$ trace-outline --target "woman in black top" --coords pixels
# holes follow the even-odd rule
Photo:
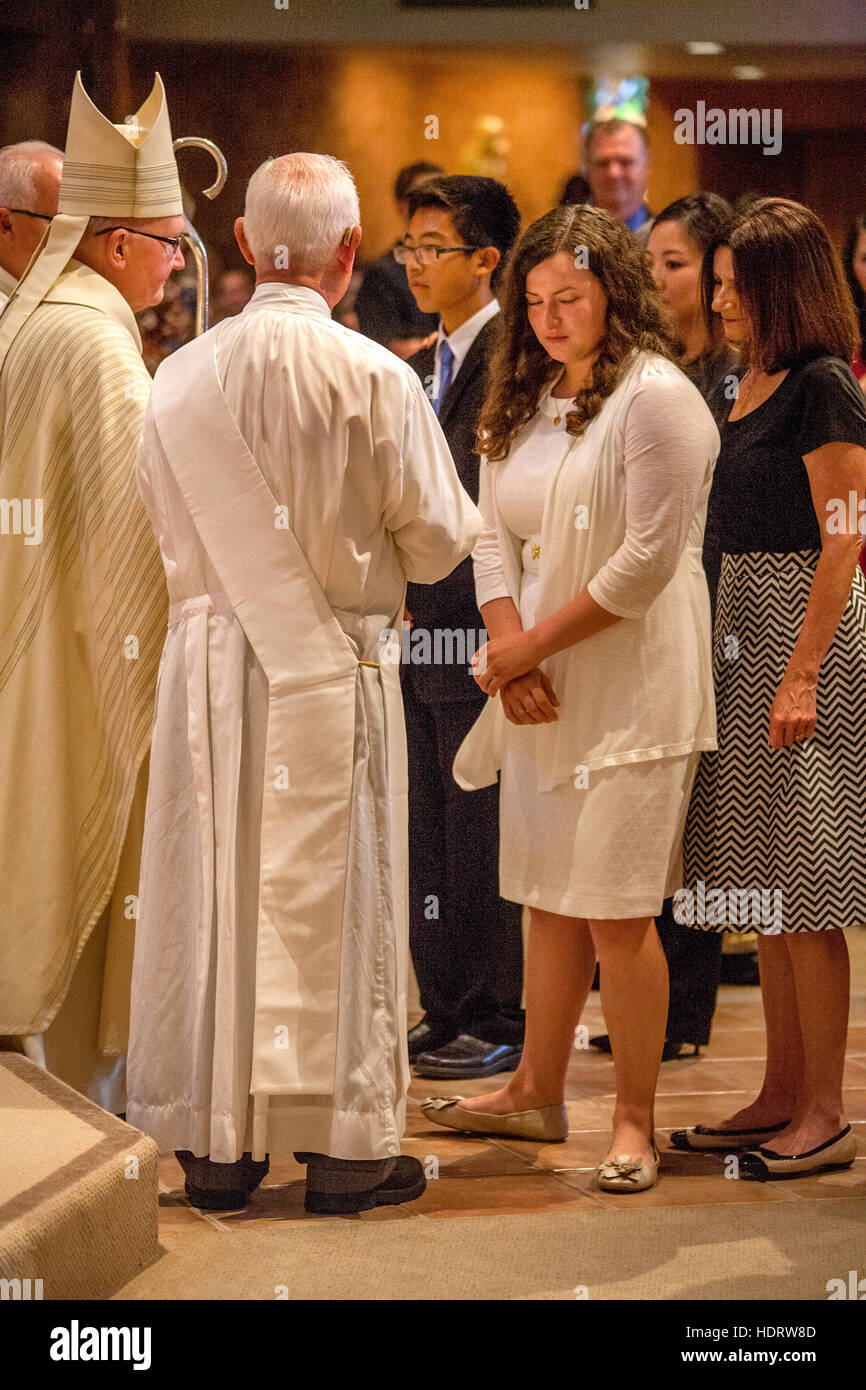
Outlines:
[[[857,1147],[841,1105],[849,994],[848,953],[842,927],[866,920],[863,838],[866,821],[866,700],[866,580],[857,563],[866,504],[866,403],[849,367],[857,326],[841,267],[821,222],[808,209],[788,200],[767,197],[741,213],[714,257],[715,301],[730,340],[741,345],[737,398],[720,422],[721,444],[710,505],[723,553],[714,635],[719,751],[703,755],[689,812],[684,847],[686,889],[679,897],[679,919],[709,932],[758,929],[761,981],[767,1032],[765,1079],[758,1099],[711,1129],[701,1125],[672,1135],[676,1148],[728,1150],[763,1145],[740,1159],[740,1175],[764,1179],[851,1165]]]

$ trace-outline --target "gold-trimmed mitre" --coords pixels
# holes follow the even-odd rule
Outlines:
[[[137,113],[124,124],[112,124],[96,107],[85,91],[78,71],[73,90],[58,207],[60,213],[91,216],[149,218],[183,215],[181,192],[174,154],[165,91],[160,75],[156,73],[152,91]]]

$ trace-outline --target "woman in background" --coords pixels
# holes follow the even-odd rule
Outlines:
[[[679,364],[707,400],[717,383],[736,365],[736,355],[725,339],[720,320],[702,296],[702,268],[706,253],[725,231],[732,215],[732,209],[725,199],[713,193],[698,192],[670,203],[656,218],[648,239],[647,250],[652,275],[661,300],[680,344]]]

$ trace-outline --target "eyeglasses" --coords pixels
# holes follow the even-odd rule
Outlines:
[[[8,208],[7,211],[37,219],[51,221],[53,220],[53,215],[42,214],[28,210],[12,208]]]
[[[480,247],[474,246],[442,247],[430,245],[421,245],[413,247],[401,243],[393,248],[392,253],[398,264],[405,265],[413,258],[423,266],[432,264],[445,254],[450,254],[455,252],[470,253]]]
[[[181,245],[183,234],[173,238],[144,232],[122,226],[114,226],[100,230],[95,235],[107,234],[119,230],[158,241],[164,244],[168,248],[165,253],[167,259],[173,259]]]

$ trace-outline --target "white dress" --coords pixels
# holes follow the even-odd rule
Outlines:
[[[700,753],[622,763],[588,772],[549,790],[540,790],[532,743],[538,727],[508,724],[503,751],[500,798],[500,892],[503,898],[561,915],[585,918],[618,919],[658,915],[665,898],[682,885],[681,850],[683,827]],[[497,498],[502,517],[511,532],[523,541],[520,616],[524,629],[533,626],[539,579],[542,517],[547,490],[569,441],[564,416],[571,402],[546,396],[497,472]],[[475,551],[478,555],[491,540],[486,532]]]

